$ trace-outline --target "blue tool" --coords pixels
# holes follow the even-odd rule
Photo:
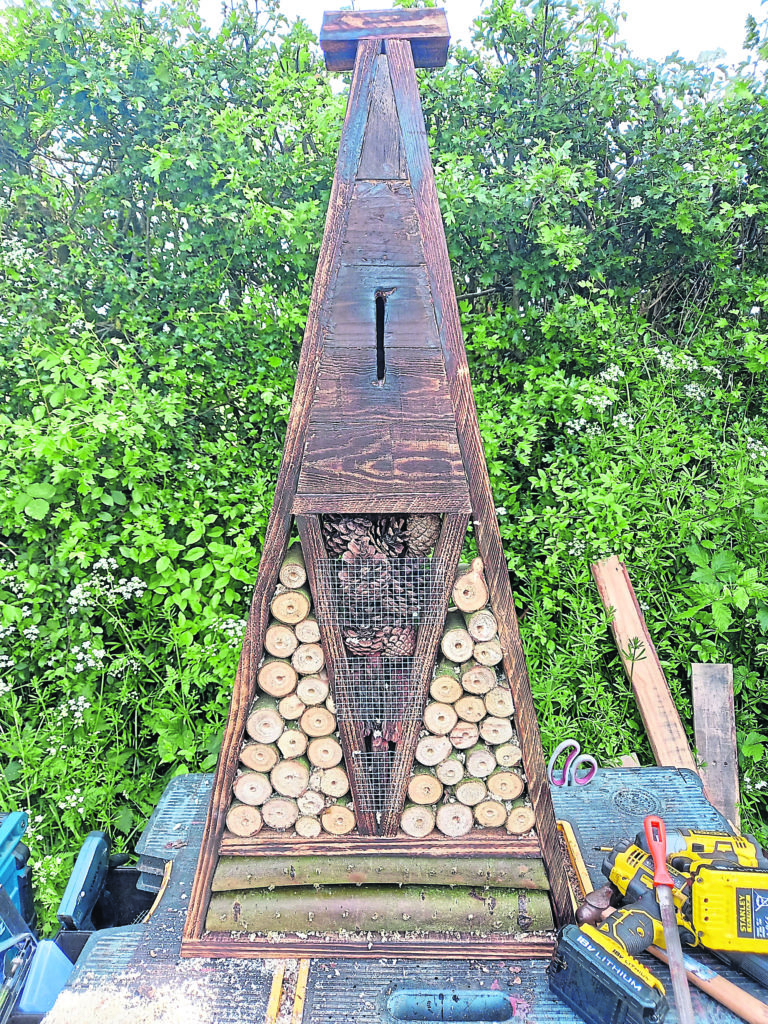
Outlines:
[[[57,918],[65,929],[89,931],[95,929],[91,916],[95,904],[104,887],[109,867],[110,844],[108,835],[102,831],[92,831],[87,836],[82,846],[57,912]]]
[[[596,760],[590,755],[581,753],[580,744],[574,739],[567,739],[557,746],[548,763],[547,772],[548,782],[556,787],[569,786],[583,786],[589,783],[595,776],[598,766]],[[557,767],[558,760],[566,751],[570,751],[566,757],[562,770]],[[581,768],[587,768],[586,773],[578,774]]]

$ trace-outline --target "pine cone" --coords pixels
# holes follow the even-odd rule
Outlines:
[[[415,556],[427,556],[432,550],[438,539],[441,527],[441,518],[439,514],[434,513],[430,514],[412,514],[407,517],[407,523],[405,529],[405,535],[409,553]]]
[[[382,652],[385,657],[409,657],[413,655],[416,647],[416,630],[413,626],[401,625],[392,625],[383,628],[383,645]]]
[[[371,517],[339,514],[327,514],[322,517],[321,522],[323,536],[329,557],[338,557],[348,550],[351,543],[369,540],[372,536],[373,524]]]
[[[349,626],[343,628],[342,632],[345,644],[351,655],[361,657],[381,652],[385,642],[384,627],[366,626]]]
[[[380,602],[390,586],[392,578],[388,560],[384,554],[376,551],[370,540],[350,541],[349,549],[342,554],[343,567],[339,574],[339,579],[349,601],[356,604],[374,601]],[[369,617],[375,614],[375,609],[371,608]]]
[[[371,535],[372,541],[376,548],[389,557],[396,558],[406,553],[407,542],[406,537],[406,516],[393,516],[381,515],[374,520]]]

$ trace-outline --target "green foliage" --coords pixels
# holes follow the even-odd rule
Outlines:
[[[105,827],[129,848],[172,773],[211,770],[215,762],[281,451],[344,106],[304,24],[287,25],[272,1],[257,15],[235,3],[215,38],[199,21],[192,0],[147,11],[134,4],[27,2],[0,12],[0,669],[0,806],[29,808],[40,891],[50,904],[59,893],[79,839],[90,827]],[[757,63],[723,74],[676,61],[641,63],[613,40],[616,25],[599,3],[494,0],[479,21],[473,48],[456,50],[446,70],[421,73],[421,85],[486,450],[546,748],[573,732],[604,761],[634,749],[651,755],[591,580],[589,562],[612,552],[626,560],[679,708],[689,724],[691,661],[733,661],[746,820],[764,839],[768,646],[768,436],[762,411],[767,398],[766,105],[763,66]],[[747,31],[755,54],[765,47],[765,26],[751,21]]]

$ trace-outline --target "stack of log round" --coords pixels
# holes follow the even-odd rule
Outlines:
[[[311,599],[301,547],[298,543],[290,547],[280,569],[280,581],[270,605],[272,617],[265,636],[265,655],[257,674],[257,693],[247,718],[246,735],[240,754],[240,769],[233,785],[233,801],[227,816],[227,829],[242,839],[257,835],[263,828],[312,838],[323,832],[342,836],[354,830],[355,820],[349,796],[349,783],[343,761],[317,620],[311,615]]]
[[[404,833],[422,839],[435,829],[450,837],[461,837],[476,828],[505,828],[511,834],[524,834],[535,826],[534,812],[525,798],[525,782],[521,767],[521,752],[514,729],[512,695],[505,677],[498,678],[496,668],[503,657],[480,558],[468,565],[460,568],[452,593],[455,609],[448,613],[430,691],[430,698],[423,715],[424,729],[417,745],[414,770],[408,786],[408,798],[400,821]]]

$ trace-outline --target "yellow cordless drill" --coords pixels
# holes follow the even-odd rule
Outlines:
[[[705,830],[679,829],[667,831],[667,861],[674,881],[673,896],[682,942],[690,946],[703,946],[764,985],[768,982],[768,862],[754,839]],[[657,912],[653,895],[653,860],[645,848],[645,837],[639,834],[635,843],[619,844],[604,861],[603,872],[629,903],[619,914],[630,915],[633,910],[641,911],[644,929],[648,932],[647,914]],[[651,941],[663,946],[663,934],[659,921],[654,926]],[[625,934],[628,926],[618,921],[621,936]]]

